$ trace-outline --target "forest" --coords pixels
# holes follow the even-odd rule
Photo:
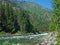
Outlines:
[[[51,32],[55,35],[56,33],[57,37],[56,35],[56,41],[57,41],[56,45],[60,45],[60,0],[52,0],[51,4],[52,2],[52,10],[49,9],[37,4],[32,2],[24,1],[20,0],[22,1],[12,0],[0,0],[0,32],[1,36],[2,34],[6,35],[7,34],[8,35],[9,34],[13,35],[12,34],[24,35],[27,34],[25,35],[29,34],[27,35],[34,34],[39,34],[45,32],[49,32],[47,33]],[[51,45],[54,45],[52,42]],[[9,42],[4,42],[7,43]]]
[[[2,0],[0,1],[0,32],[1,32],[1,34],[4,34],[4,33],[9,33],[9,34],[16,34],[16,33],[20,33],[23,34],[23,33],[33,33],[36,34],[36,33],[40,33],[45,31],[48,31],[48,26],[49,26],[49,23],[51,19],[51,14],[52,14],[51,10],[48,10],[47,8],[45,8],[36,4],[35,3],[27,2],[26,1],[20,1],[20,3],[16,2],[16,0],[15,1],[9,0],[8,1],[7,0]],[[36,8],[34,9],[34,7]],[[42,13],[41,13],[42,10]],[[32,5],[32,4],[34,4]],[[36,11],[35,10],[36,9]],[[43,10],[45,10],[43,11]],[[20,4],[20,5],[19,4]],[[25,5],[24,5],[25,4]],[[30,6],[29,6],[30,5]],[[34,5],[34,6],[33,5]],[[30,8],[31,7],[31,8]],[[39,9],[40,9],[40,10]],[[38,10],[39,10],[39,11]],[[37,12],[38,11],[38,12]],[[45,12],[45,13],[44,13]]]

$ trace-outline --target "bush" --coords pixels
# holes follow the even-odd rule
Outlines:
[[[15,45],[17,44],[11,43],[8,41],[4,41],[2,45]]]

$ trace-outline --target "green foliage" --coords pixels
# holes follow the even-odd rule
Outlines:
[[[55,31],[56,25],[53,21],[55,20],[52,20],[49,26],[49,31]]]
[[[10,41],[5,41],[5,43],[4,41],[2,45],[16,45],[16,44],[8,42]]]
[[[50,45],[54,45],[52,42]]]
[[[40,32],[41,29],[38,30],[38,27],[45,27],[49,28],[48,27],[50,20],[50,15],[48,14],[51,14],[50,10],[47,9],[42,7],[43,6],[40,6],[34,3],[21,1],[22,2],[19,2],[16,0],[11,1],[13,0],[1,0],[0,3],[1,1],[0,6],[0,32],[4,32],[3,31],[7,33],[12,33],[13,34],[18,32],[19,33],[20,31],[20,34],[27,33],[33,33]],[[44,28],[42,28],[42,29],[43,29]]]
[[[52,28],[49,29],[52,29],[53,27],[53,29],[58,32],[57,40],[57,44],[55,45],[60,45],[60,35],[59,37],[60,31],[60,0],[54,0],[52,1],[53,7],[53,14],[52,19],[50,28],[51,26]],[[52,26],[52,25],[53,25],[54,26]]]
[[[57,42],[57,44],[55,45],[60,45],[60,36],[57,36],[57,40],[56,38]]]
[[[57,30],[59,30],[60,28],[60,9],[59,11],[60,7],[59,4],[60,6],[60,0],[56,0],[58,1],[54,0],[54,6],[53,4],[54,8],[54,14],[56,15],[55,18],[57,19],[55,19]]]
[[[23,10],[23,9],[19,7],[19,9],[17,6],[17,8],[6,1],[3,1],[6,3],[2,4],[4,2],[2,1],[0,5],[1,5],[0,9],[1,7],[0,11],[1,17],[0,21],[1,21],[0,25],[1,23],[0,29],[1,27],[3,32],[4,31],[8,33],[16,33],[17,31],[21,31],[21,32],[25,33],[28,32],[26,33],[32,32],[33,33],[34,32],[33,27],[33,26],[30,21],[29,15],[29,11],[25,10]]]
[[[33,32],[31,33],[35,32],[32,30],[34,29],[32,23],[31,25],[29,14],[30,12],[26,10],[23,10],[22,7],[19,11],[18,9],[18,14],[21,14],[19,15],[18,16],[19,21],[18,19],[18,21],[20,25],[20,29],[22,30],[19,31],[26,33],[27,32],[28,33]]]
[[[36,28],[38,31],[38,27],[46,27],[48,28],[49,24],[51,19],[52,11],[48,9],[34,3],[33,2],[21,1],[17,2],[19,1],[15,0],[12,2],[12,0],[10,0],[11,3],[15,3],[13,4],[16,5],[18,7],[20,7],[24,10],[26,10],[30,12],[29,14],[28,12],[30,19],[31,24],[35,27],[33,28]],[[45,28],[47,31],[48,29]],[[42,31],[41,28],[40,31]],[[42,28],[42,29],[43,29],[43,28]]]
[[[60,28],[60,5],[59,7],[60,3],[60,0],[54,0],[52,1],[53,7],[53,14],[51,24],[50,28],[51,26],[52,28],[50,29],[55,28],[53,29],[58,31]]]
[[[0,9],[0,16],[2,17],[0,18],[0,28],[2,28],[2,31],[4,31],[9,33],[14,33],[17,32],[17,30],[19,30],[19,28],[16,27],[20,27],[18,25],[17,19],[16,19],[17,17],[16,17],[16,12],[15,12],[16,10],[14,10],[11,4],[9,4],[8,2],[5,2],[4,4],[2,1],[1,1],[0,7],[1,9]],[[3,4],[2,3],[3,3]],[[15,14],[14,13],[15,13]]]

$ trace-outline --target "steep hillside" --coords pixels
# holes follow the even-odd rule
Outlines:
[[[4,30],[5,32],[9,32],[9,33],[12,32],[12,33],[15,33],[19,31],[23,31],[23,32],[36,32],[36,30],[41,31],[43,30],[44,31],[44,30],[48,30],[48,26],[51,19],[51,15],[52,13],[51,13],[51,10],[48,9],[41,6],[32,2],[27,2],[27,1],[17,1],[17,0],[1,0],[0,2],[2,3],[0,4],[0,11],[3,11],[0,13],[2,17],[1,18],[2,20],[1,20],[1,23],[0,23],[2,26],[0,26],[0,30]],[[4,18],[6,18],[5,20]],[[4,15],[2,16],[2,15]],[[3,16],[5,16],[3,17]],[[4,23],[3,23],[4,22]]]
[[[48,9],[43,7],[43,6],[37,4],[32,2],[23,1],[15,0],[9,0],[9,2],[17,7],[20,7],[30,12],[31,13],[30,18],[31,16],[33,23],[35,20],[38,24],[39,25],[43,25],[48,24],[48,23],[51,19],[51,14],[52,14],[51,10]],[[45,22],[46,22],[46,23],[45,24]]]
[[[43,6],[37,4],[32,2],[22,1],[20,1],[16,0],[15,2],[15,0],[12,2],[10,3],[14,3],[17,7],[20,7],[24,9],[29,11],[30,13],[30,18],[31,22],[34,26],[35,27],[37,28],[40,27],[38,28],[42,27],[46,28],[48,25],[51,19],[51,14],[52,14],[51,10],[48,9],[43,7]],[[44,29],[43,28],[43,30],[44,30]]]

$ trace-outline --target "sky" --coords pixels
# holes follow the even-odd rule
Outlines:
[[[53,0],[30,0],[28,1],[34,2],[38,4],[43,6],[44,7],[50,9],[52,9],[52,6],[51,1]]]

